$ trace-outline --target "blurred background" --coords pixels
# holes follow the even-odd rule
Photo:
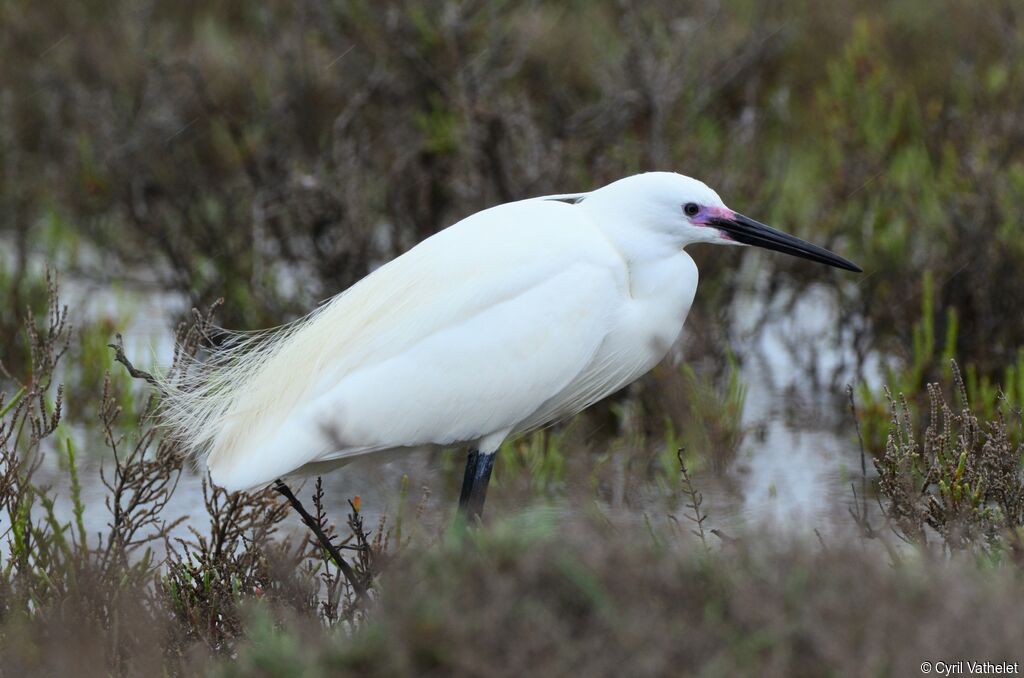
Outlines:
[[[637,674],[906,675],[927,658],[999,659],[1020,655],[1024,511],[1021,405],[1024,391],[1024,4],[1013,0],[689,0],[493,0],[99,1],[5,0],[0,6],[0,664],[17,676],[34,669],[102,675],[184,673],[211,657],[227,658],[215,675],[301,675],[307,668],[355,675],[525,673],[609,674],[628,664]],[[763,251],[694,246],[702,280],[681,341],[650,375],[572,420],[503,445],[488,499],[488,528],[467,537],[448,530],[463,468],[463,450],[367,459],[325,477],[316,515],[350,535],[352,563],[383,593],[370,612],[272,493],[227,496],[210,488],[154,426],[150,386],[130,377],[108,346],[120,333],[129,359],[145,370],[167,371],[175,357],[175,332],[212,308],[216,326],[254,331],[294,320],[429,235],[485,206],[537,195],[586,191],[631,173],[674,170],[704,180],[740,212],[835,251],[864,267],[858,276]],[[200,354],[218,340],[215,329],[189,335]]]
[[[19,330],[25,311],[44,313],[47,267],[58,275],[75,330],[64,368],[66,426],[89,438],[105,372],[128,413],[136,410],[145,385],[131,382],[106,345],[120,331],[136,364],[162,370],[171,363],[174,325],[222,297],[215,323],[233,329],[261,329],[294,319],[439,229],[489,205],[541,194],[587,190],[640,170],[668,169],[701,178],[745,214],[841,253],[865,267],[857,276],[769,253],[693,247],[703,278],[682,342],[654,374],[570,423],[506,445],[496,473],[495,511],[538,498],[569,510],[582,496],[607,508],[644,506],[653,491],[675,488],[675,449],[682,447],[703,484],[714,518],[733,526],[764,516],[807,527],[835,528],[850,500],[849,479],[860,472],[859,446],[844,386],[854,385],[869,453],[884,449],[889,413],[881,386],[919,398],[927,381],[949,375],[949,358],[960,360],[972,397],[992,408],[998,383],[1015,403],[1024,377],[1024,296],[1020,295],[1024,214],[1024,8],[1018,3],[962,0],[816,3],[799,0],[715,2],[482,2],[51,2],[9,0],[0,6],[0,349],[8,385],[27,378],[30,351]],[[446,503],[456,492],[462,458],[454,453],[356,467],[326,479],[341,497],[359,493],[372,510],[391,510],[404,474]],[[108,451],[81,444],[83,463],[99,465]]]

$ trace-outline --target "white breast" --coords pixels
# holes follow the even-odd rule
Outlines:
[[[695,262],[681,249],[672,256],[630,266],[630,296],[621,299],[605,338],[585,369],[560,393],[547,401],[517,427],[517,431],[530,430],[573,415],[636,380],[662,360],[679,336],[696,292],[698,273]]]

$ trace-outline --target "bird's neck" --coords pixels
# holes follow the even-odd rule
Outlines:
[[[579,205],[588,212],[593,222],[621,255],[627,267],[631,299],[639,305],[637,309],[667,335],[678,332],[693,300],[698,280],[697,267],[683,248],[686,243],[681,241],[678,233],[659,227],[658,214],[645,214],[642,207],[631,206],[627,211],[617,201],[605,199],[602,195],[592,194]]]
[[[631,269],[637,269],[676,257],[682,250],[684,244],[679,239],[678,234],[666,229],[659,228],[654,215],[649,215],[633,210],[625,210],[614,201],[601,199],[605,197],[594,194],[579,205],[587,211],[593,222],[622,256]]]

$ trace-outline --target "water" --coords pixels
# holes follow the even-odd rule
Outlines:
[[[785,299],[780,296],[767,308],[755,292],[734,301],[734,321],[741,337],[741,377],[748,390],[742,423],[749,431],[735,461],[723,475],[707,472],[694,476],[694,483],[703,494],[710,525],[728,533],[748,529],[763,523],[799,533],[842,533],[854,529],[847,511],[853,500],[851,481],[860,486],[861,458],[843,384],[859,378],[852,370],[852,347],[836,342],[837,311],[832,291],[825,286],[808,288],[789,312],[781,312]],[[362,459],[324,478],[331,514],[340,521],[347,512],[347,499],[360,494],[368,522],[373,525],[379,513],[394,515],[402,475],[409,476],[409,504],[414,507],[421,497],[420,487],[432,488],[427,513],[436,524],[445,520],[451,509],[451,476],[461,474],[461,468],[442,469],[438,453],[423,452]],[[125,334],[126,350],[140,364],[168,364],[173,341],[169,321],[182,302],[170,294],[115,289],[101,285],[65,285],[64,296],[74,309],[83,309],[89,318],[130,318]],[[80,475],[86,507],[85,523],[90,534],[105,530],[110,515],[104,503],[108,494],[99,477],[100,465],[111,466],[109,458],[94,454],[80,459]],[[187,537],[189,526],[205,531],[201,476],[189,468],[184,474],[164,517],[190,516],[176,534]],[[70,517],[68,475],[52,451],[45,459],[38,478],[57,489],[59,511]],[[878,362],[870,359],[859,375],[875,385],[880,381]],[[807,376],[839,373],[834,385],[823,386],[824,379]],[[575,509],[560,501],[559,510]],[[762,317],[769,319],[764,324],[753,322]]]
[[[725,486],[735,483],[735,489],[705,490],[709,513],[713,511],[739,527],[761,520],[798,531],[838,532],[852,528],[846,508],[853,504],[852,481],[860,485],[862,462],[854,420],[849,410],[845,386],[864,378],[873,386],[881,386],[881,369],[877,357],[870,357],[855,375],[852,346],[836,342],[834,327],[838,327],[838,310],[831,289],[821,286],[803,290],[789,313],[780,313],[776,307],[767,309],[755,298],[740,298],[735,305],[735,321],[741,329],[767,310],[769,320],[755,332],[748,332],[741,375],[748,391],[743,417],[745,426],[758,434],[747,437]],[[837,374],[834,384],[807,378],[809,374]],[[875,476],[869,459],[866,464],[868,478]],[[783,299],[775,299],[775,307],[782,306]]]

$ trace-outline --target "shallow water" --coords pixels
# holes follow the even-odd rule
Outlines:
[[[830,289],[814,286],[802,293],[793,309],[786,314],[769,311],[768,320],[757,333],[747,335],[745,350],[748,357],[740,370],[748,391],[743,416],[745,425],[756,434],[748,436],[726,480],[703,478],[701,483],[711,515],[740,528],[764,519],[779,527],[801,531],[818,530],[824,533],[853,528],[847,509],[853,502],[851,482],[861,483],[863,460],[868,479],[875,477],[872,463],[862,457],[844,386],[865,378],[872,386],[881,386],[880,365],[873,357],[855,374],[852,346],[836,343],[834,328],[838,326],[838,312]],[[760,301],[740,299],[736,306],[736,323],[742,327],[745,318],[757,318],[764,310]],[[838,374],[834,386],[821,384],[830,380],[808,378],[809,369],[815,375]]]
[[[694,475],[694,484],[703,493],[707,525],[727,532],[742,531],[764,524],[798,533],[842,534],[854,528],[846,508],[852,505],[851,482],[860,483],[862,462],[843,384],[855,380],[851,347],[835,343],[837,311],[830,289],[824,287],[807,289],[789,313],[766,307],[754,294],[734,302],[734,321],[742,339],[741,377],[748,390],[742,422],[749,431],[735,461],[721,476],[709,471]],[[340,521],[347,512],[347,498],[360,494],[368,524],[374,524],[380,512],[394,516],[403,475],[409,476],[409,511],[420,501],[422,487],[430,488],[427,531],[442,527],[451,511],[452,474],[461,475],[461,468],[443,469],[439,453],[426,451],[389,457],[363,459],[323,478],[332,515]],[[65,297],[73,308],[84,308],[89,317],[130,317],[124,336],[127,352],[140,364],[167,364],[172,345],[169,319],[181,304],[174,296],[83,285],[65,285]],[[85,523],[90,534],[105,530],[109,515],[104,503],[107,494],[99,478],[99,466],[108,461],[95,454],[80,460],[80,475],[86,508]],[[205,531],[200,475],[186,470],[165,515],[168,520],[187,514],[194,529]],[[46,457],[38,478],[58,489],[58,509],[70,517],[68,474],[52,452]],[[877,364],[869,360],[860,377],[875,383],[879,381]],[[836,387],[815,385],[826,380],[807,377],[812,374],[841,374]],[[587,507],[574,507],[567,499],[550,507],[558,511],[591,510]],[[768,321],[760,325],[753,323],[767,312]],[[874,476],[870,461],[866,464],[869,477]],[[602,511],[613,514],[618,510],[604,506]],[[178,530],[185,537],[187,525]]]

